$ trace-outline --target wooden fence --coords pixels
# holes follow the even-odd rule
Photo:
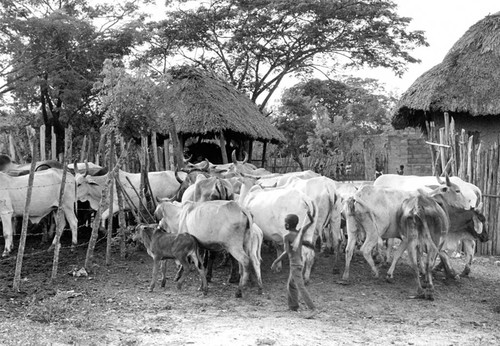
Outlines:
[[[445,112],[444,119],[444,127],[436,129],[434,122],[427,123],[428,141],[431,153],[433,172],[443,175],[445,173],[456,176],[479,187],[483,194],[483,207],[482,211],[486,218],[489,241],[478,244],[477,252],[481,255],[500,255],[500,233],[498,200],[500,190],[498,173],[500,157],[498,140],[487,148],[483,143],[476,141],[473,136],[468,136],[465,129],[456,132],[454,119]]]

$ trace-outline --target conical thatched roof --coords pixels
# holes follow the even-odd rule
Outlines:
[[[431,119],[433,114],[441,114],[445,112],[465,114],[470,116],[489,115],[500,115],[500,12],[488,16],[471,27],[452,47],[442,62],[420,76],[403,95],[396,106],[392,123],[395,128],[400,129],[408,126],[417,127],[415,126],[425,127],[425,119]]]
[[[177,132],[185,135],[200,136],[211,138],[218,136],[221,131],[233,138],[245,138],[276,143],[285,141],[284,137],[259,110],[256,104],[250,100],[247,96],[213,74],[197,69],[189,67],[183,67],[171,71],[173,78],[173,84],[167,95],[170,113],[173,117]]]

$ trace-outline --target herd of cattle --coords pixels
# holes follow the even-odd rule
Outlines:
[[[338,182],[310,171],[275,174],[247,163],[247,159],[238,162],[233,154],[233,162],[225,165],[214,165],[207,161],[196,164],[189,164],[181,171],[150,172],[148,176],[151,194],[159,204],[154,213],[158,223],[153,225],[142,224],[133,227],[133,238],[141,240],[154,261],[151,291],[154,287],[160,262],[173,258],[180,264],[177,279],[179,289],[187,274],[190,260],[198,270],[202,279],[202,288],[205,294],[212,274],[212,262],[208,261],[206,270],[200,255],[200,250],[207,250],[212,260],[215,252],[224,250],[232,256],[231,282],[239,282],[236,296],[240,298],[251,273],[255,273],[260,293],[263,287],[260,273],[262,244],[264,240],[276,245],[277,255],[283,251],[284,219],[287,214],[297,214],[303,241],[304,280],[309,283],[317,243],[321,242],[322,249],[334,250],[332,272],[338,272],[340,251],[346,239],[345,264],[342,280],[348,282],[350,264],[356,244],[362,241],[361,252],[376,276],[380,275],[374,261],[373,250],[382,248],[383,241],[387,240],[386,262],[390,259],[394,239],[401,239],[387,274],[387,279],[392,281],[395,266],[402,253],[407,249],[410,263],[415,272],[418,297],[433,299],[432,271],[438,256],[447,275],[457,277],[449,259],[450,254],[462,243],[467,260],[463,275],[469,275],[476,240],[486,241],[485,218],[481,213],[481,191],[475,186],[456,177],[447,178],[389,175],[382,175],[374,182],[350,183]],[[98,209],[104,187],[108,178],[105,170],[96,165],[80,163],[67,166],[71,174],[67,174],[62,207],[72,233],[72,244],[77,244],[77,218],[74,207],[77,202],[89,202],[92,209]],[[7,157],[0,155],[0,208],[5,244],[3,256],[9,255],[13,247],[12,217],[23,215],[28,187],[27,167],[13,165]],[[55,162],[42,162],[37,164],[29,213],[30,220],[36,224],[58,206],[63,172],[60,164]],[[119,171],[120,184],[130,198],[130,203],[125,205],[125,209],[139,206],[139,197],[134,191],[140,187],[140,174]],[[118,212],[118,200],[115,192],[113,210]],[[109,209],[103,212],[103,220],[107,220]],[[165,264],[161,286],[165,285]]]

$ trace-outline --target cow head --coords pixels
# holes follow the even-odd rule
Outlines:
[[[474,231],[473,236],[478,239],[482,242],[485,242],[489,240],[488,234],[485,227],[486,223],[486,219],[484,215],[483,214],[479,212],[474,210],[473,212],[474,214],[472,218],[473,226]]]
[[[438,202],[445,201],[449,205],[457,208],[470,209],[470,203],[461,192],[460,187],[450,181],[450,180],[447,174],[445,182],[439,186],[435,187],[427,186],[433,189],[430,194],[433,197],[439,198]],[[438,182],[442,182],[438,176]]]
[[[197,180],[198,176],[202,176],[206,178],[210,177],[210,175],[204,171],[198,170],[191,170],[187,175],[185,179],[183,180],[178,176],[178,172],[176,168],[175,173],[176,180],[180,183],[180,184],[179,188],[175,194],[173,199],[176,201],[180,202],[182,199],[182,197],[189,186],[193,185]]]
[[[232,159],[232,163],[228,167],[228,172],[237,173],[241,174],[244,173],[248,174],[252,174],[257,168],[256,166],[250,163],[247,163],[249,158],[248,154],[244,151],[244,160],[239,162],[236,158],[236,151],[234,150],[231,155]]]
[[[232,185],[227,180],[216,177],[211,177],[206,179],[198,179],[195,184],[194,197],[194,201],[199,201],[222,200],[234,200],[234,194]]]
[[[95,177],[85,174],[77,173],[75,177],[77,188],[77,200],[82,202],[89,201],[92,209],[97,210],[99,206],[100,201],[106,178],[106,176],[99,176]]]

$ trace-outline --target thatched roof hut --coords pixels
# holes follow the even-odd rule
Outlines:
[[[193,68],[184,67],[171,71],[174,80],[168,96],[171,105],[170,112],[174,119],[178,133],[189,136],[201,136],[207,138],[212,138],[218,136],[222,130],[227,134],[265,142],[279,143],[285,141],[284,137],[259,110],[256,104],[249,99],[246,95],[215,75],[208,72]]]
[[[397,129],[402,129],[406,127],[420,127],[425,130],[425,120],[442,120],[444,112],[449,112],[452,116],[468,123],[481,121],[484,126],[491,126],[491,120],[500,125],[498,116],[500,112],[500,12],[488,16],[471,27],[452,47],[442,62],[419,77],[403,95],[396,106],[392,122],[393,126]]]

